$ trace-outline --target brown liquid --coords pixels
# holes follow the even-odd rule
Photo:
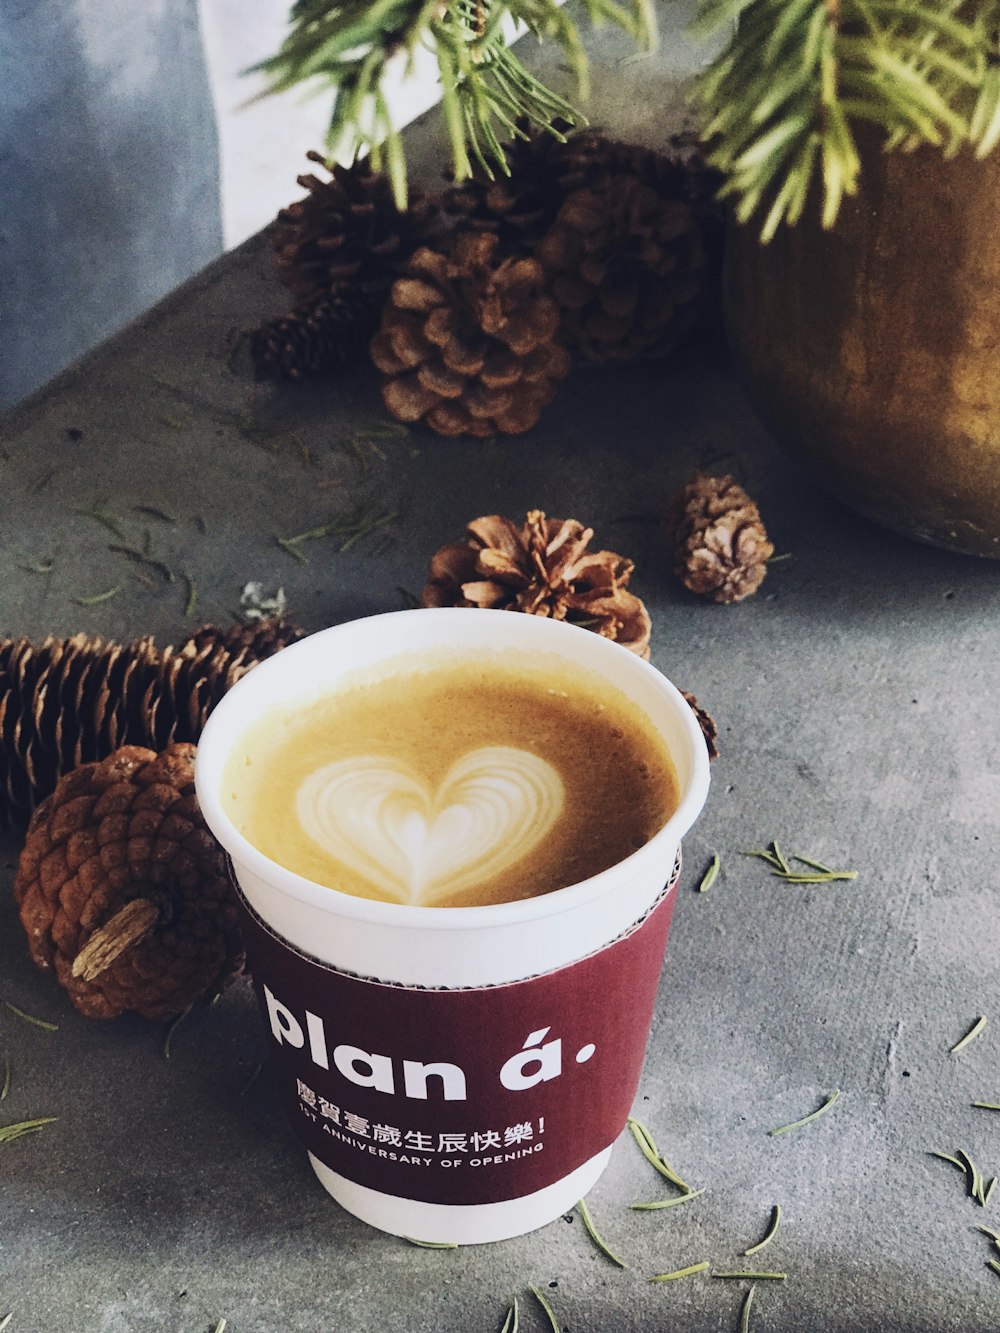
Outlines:
[[[664,745],[637,707],[601,679],[560,661],[524,657],[487,659],[424,655],[318,696],[292,709],[276,707],[248,731],[227,762],[223,796],[235,825],[263,854],[306,878],[357,896],[431,906],[485,905],[535,896],[588,878],[626,858],[661,828],[679,803],[678,781]]]

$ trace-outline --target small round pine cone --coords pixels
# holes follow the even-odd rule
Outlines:
[[[680,498],[681,515],[676,534],[675,573],[685,587],[694,593],[719,603],[735,603],[755,593],[767,573],[767,562],[774,553],[756,504],[731,475],[715,477],[697,473],[688,482]]]
[[[167,1020],[185,1011],[197,998],[223,990],[242,970],[244,957],[224,854],[202,819],[194,791],[194,745],[183,743],[159,753],[127,745],[100,762],[85,765],[64,776],[31,818],[13,889],[33,960],[42,969],[52,968],[77,1009],[91,1018],[113,1018],[129,1010],[154,1020]]]
[[[297,307],[290,313],[262,324],[250,333],[249,348],[256,380],[273,379],[292,382],[328,379],[363,353],[366,344],[378,326],[381,301],[345,282],[319,299]]]
[[[717,742],[718,734],[718,727],[714,719],[707,710],[700,706],[695,695],[685,690],[680,690],[682,695],[694,713],[704,736],[710,760],[718,758],[720,753]]]
[[[548,519],[541,510],[530,511],[522,527],[498,515],[480,517],[467,525],[468,541],[442,546],[432,558],[421,602],[426,607],[455,606],[507,609],[569,621],[593,630],[648,660],[651,623],[645,604],[626,588],[635,565],[612,551],[587,551],[594,532],[575,520]]]
[[[471,232],[460,235],[450,254],[421,248],[412,258],[407,274],[395,283],[371,348],[373,362],[383,375],[383,398],[390,413],[401,422],[421,422],[443,436],[519,434],[533,426],[569,369],[569,358],[557,339],[560,313],[548,292],[541,264],[530,258],[497,260],[498,240],[494,234]]]

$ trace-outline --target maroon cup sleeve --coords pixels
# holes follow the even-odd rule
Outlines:
[[[343,972],[312,959],[273,933],[240,894],[248,958],[272,1050],[283,1102],[298,1136],[319,1161],[352,1182],[400,1198],[452,1205],[493,1203],[522,1197],[557,1182],[609,1146],[623,1129],[638,1086],[676,892],[677,872],[662,895],[635,927],[599,950],[570,965],[514,983],[477,988],[427,989],[385,983]]]

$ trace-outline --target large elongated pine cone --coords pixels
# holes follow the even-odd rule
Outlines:
[[[84,763],[104,758],[122,745],[143,745],[159,751],[174,741],[196,741],[212,709],[238,679],[259,662],[302,635],[296,627],[274,620],[226,631],[206,625],[178,647],[159,649],[149,637],[124,645],[82,635],[60,640],[50,637],[37,646],[25,638],[0,643],[0,824],[25,825],[35,805],[53,790],[59,777]]]
[[[13,889],[33,960],[40,968],[53,970],[78,1010],[91,1017],[111,1018],[130,1010],[155,1020],[168,1019],[186,1010],[196,999],[224,988],[243,968],[243,951],[223,851],[203,822],[194,791],[194,745],[177,744],[158,755],[139,747],[124,747],[99,763],[86,764],[65,776],[32,816]]]
[[[611,174],[603,184],[570,193],[536,252],[550,276],[552,291],[560,307],[562,332],[568,346],[590,360],[607,362],[667,355],[701,323],[705,307],[707,267],[694,207],[686,199],[667,197],[633,173]]]
[[[571,519],[548,519],[541,510],[532,510],[522,526],[498,515],[483,516],[467,524],[467,541],[443,546],[432,557],[422,600],[425,607],[452,606],[483,607],[519,611],[580,624],[648,659],[651,622],[644,603],[626,588],[635,565],[615,552],[587,550],[594,531]]]
[[[569,371],[569,358],[557,339],[560,312],[547,290],[542,266],[534,259],[497,259],[497,237],[482,233],[464,233],[448,255],[426,248],[415,253],[406,275],[395,283],[372,348],[372,358],[383,375],[383,398],[390,412],[401,421],[423,423],[441,435],[518,434],[530,428],[554,395],[558,381]]]

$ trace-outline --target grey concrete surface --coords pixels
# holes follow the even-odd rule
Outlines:
[[[730,370],[706,355],[605,373],[578,370],[537,428],[524,438],[472,443],[408,434],[356,445],[382,414],[373,377],[361,371],[334,387],[282,391],[252,385],[233,335],[283,304],[260,238],[215,265],[7,419],[3,430],[0,619],[5,634],[183,638],[195,622],[229,622],[247,580],[286,590],[290,612],[307,630],[400,606],[404,590],[419,591],[430,553],[482,512],[521,516],[530,506],[593,523],[597,541],[636,560],[635,587],[654,615],[653,663],[704,702],[720,722],[722,750],[707,808],[692,833],[636,1112],[702,1197],[677,1210],[642,1215],[628,1205],[661,1194],[659,1178],[624,1137],[589,1202],[598,1226],[629,1267],[614,1268],[571,1214],[534,1235],[484,1248],[432,1252],[380,1234],[344,1214],[325,1196],[284,1124],[264,1074],[247,1087],[265,1046],[246,986],[187,1017],[165,1059],[163,1029],[137,1019],[89,1023],[29,961],[10,895],[20,838],[4,835],[0,986],[4,999],[59,1026],[48,1033],[0,1007],[0,1048],[12,1071],[0,1123],[56,1115],[45,1132],[0,1146],[0,1317],[11,1311],[10,1333],[210,1333],[224,1317],[227,1333],[493,1333],[518,1292],[528,1333],[547,1327],[527,1288],[540,1287],[568,1333],[736,1333],[745,1283],[697,1277],[651,1285],[649,1275],[704,1260],[727,1271],[754,1262],[788,1277],[757,1284],[752,1332],[983,1333],[1000,1327],[1000,1282],[977,1224],[1000,1225],[1000,1204],[976,1205],[955,1168],[928,1153],[966,1148],[987,1175],[1000,1174],[1000,1118],[971,1101],[1000,1101],[997,871],[1000,783],[996,682],[1000,643],[1000,567],[917,546],[869,525],[829,501],[758,427]],[[694,467],[735,471],[757,498],[783,560],[754,599],[729,609],[694,601],[673,580],[661,518]],[[345,553],[313,541],[301,565],[275,544],[366,501],[400,510],[397,522]],[[787,848],[859,871],[857,881],[814,889],[786,886],[739,852],[777,837]],[[87,509],[109,509],[137,542],[148,527],[155,554],[198,586],[191,618],[184,581],[143,583]],[[824,1118],[782,1138],[767,1132],[814,1109],[836,1088],[842,1096]],[[751,1261],[742,1252],[762,1236],[773,1204],[783,1207],[778,1238]],[[980,1014],[992,1021],[961,1054],[948,1050]],[[695,889],[713,851],[723,870],[708,894]],[[120,592],[96,606],[81,601],[117,586]]]

